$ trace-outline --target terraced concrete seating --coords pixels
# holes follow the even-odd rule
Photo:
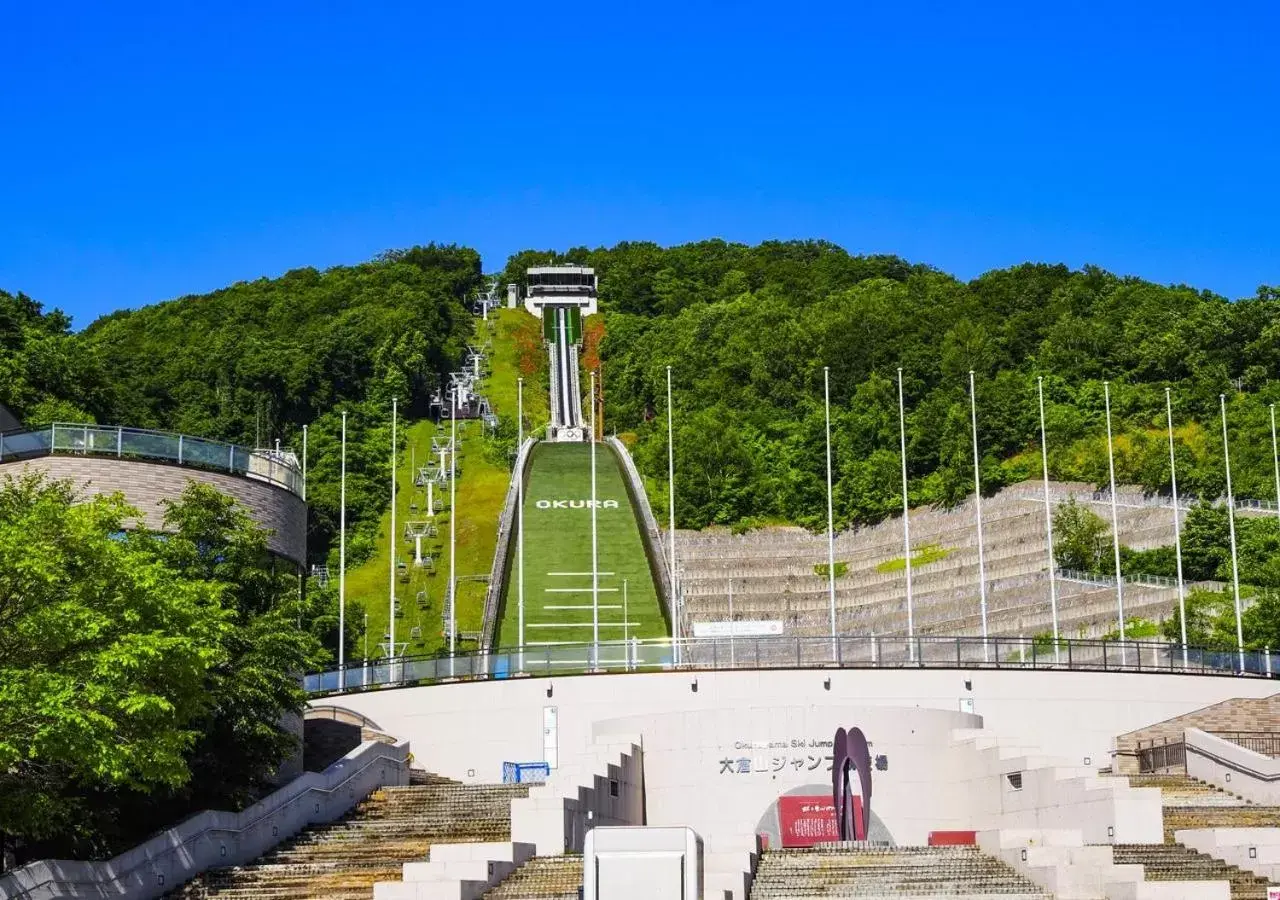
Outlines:
[[[583,885],[583,860],[580,854],[567,854],[560,856],[534,857],[518,868],[497,886],[484,894],[484,900],[576,900]]]
[[[1166,842],[1172,842],[1175,831],[1184,829],[1280,827],[1280,807],[1240,806],[1166,806],[1163,811],[1163,823]]]
[[[1267,900],[1267,880],[1225,862],[1175,843],[1159,844],[1117,844],[1113,846],[1113,859],[1116,864],[1141,864],[1144,868],[1145,879],[1149,881],[1230,881],[1232,900]]]
[[[1125,776],[1131,787],[1151,787],[1160,788],[1162,795],[1162,806],[1167,809],[1181,807],[1195,808],[1212,807],[1238,807],[1247,806],[1248,802],[1211,784],[1181,774],[1141,774]]]
[[[880,900],[887,898],[984,898],[988,900],[1048,900],[1050,895],[1000,861],[971,847],[939,848],[909,847],[852,849],[845,845],[832,845],[803,850],[768,851],[763,855],[750,893],[751,900],[787,900],[817,897],[853,897]]]
[[[378,790],[340,821],[302,831],[251,865],[212,870],[171,895],[184,898],[242,898],[246,900],[297,900],[316,897],[369,900],[375,881],[399,881],[402,863],[425,858],[432,844],[468,841],[505,841],[510,839],[510,800],[528,795],[528,785],[464,785],[421,772],[410,776],[421,783]]]

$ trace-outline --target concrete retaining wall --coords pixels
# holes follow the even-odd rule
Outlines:
[[[84,496],[121,492],[127,502],[140,511],[143,524],[154,529],[163,528],[164,500],[177,500],[191,481],[207,484],[236,500],[259,525],[271,531],[268,543],[273,552],[300,566],[305,563],[307,515],[304,501],[289,490],[256,479],[168,464],[95,456],[57,455],[28,460],[0,463],[0,477],[19,477],[25,473],[40,473],[51,479],[70,482]]]

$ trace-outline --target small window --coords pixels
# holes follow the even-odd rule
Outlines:
[[[609,785],[609,792],[611,797],[618,797],[619,793],[619,786],[617,780],[610,780]]]
[[[1006,776],[1010,789],[1014,791],[1021,791],[1023,784],[1023,779],[1022,772],[1014,772],[1012,773],[1008,773]]]

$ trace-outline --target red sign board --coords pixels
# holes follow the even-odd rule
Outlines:
[[[818,843],[837,842],[840,838],[835,809],[831,796],[818,796],[789,795],[778,798],[778,806],[782,848],[804,848]],[[855,794],[853,798],[855,823],[862,824],[862,809],[861,798]]]
[[[976,844],[976,831],[930,831],[928,837],[928,846],[932,847],[951,846],[971,846]]]

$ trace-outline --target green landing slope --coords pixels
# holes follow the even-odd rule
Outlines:
[[[525,600],[525,645],[533,647],[591,642],[593,636],[591,515],[590,444],[544,443],[535,447],[525,492],[524,596]],[[659,638],[669,634],[652,578],[638,521],[627,493],[620,462],[607,444],[597,446],[597,526],[600,641]],[[518,647],[518,560],[513,553],[499,628],[499,647]],[[626,591],[626,617],[624,626],[624,580]]]

